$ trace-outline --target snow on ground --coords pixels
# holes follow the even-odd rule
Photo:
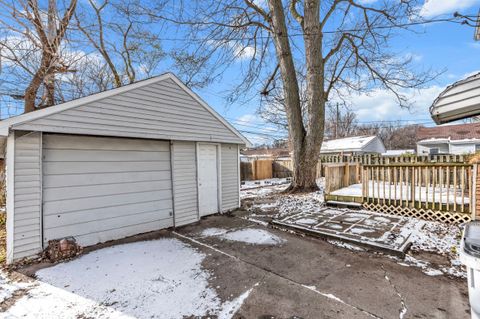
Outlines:
[[[275,235],[264,229],[251,228],[247,228],[235,230],[229,230],[217,228],[208,228],[202,231],[201,236],[206,237],[219,237],[219,238],[231,241],[242,242],[249,244],[256,245],[278,245],[284,242],[283,239]]]
[[[288,184],[290,183],[290,179],[284,178],[271,178],[273,179],[268,179],[253,181],[244,181],[241,186],[241,190],[255,189],[260,187],[271,186],[283,185]]]
[[[15,291],[17,291],[21,289],[26,289],[30,287],[32,283],[22,282],[17,282],[12,280],[8,278],[7,274],[3,272],[0,272],[0,303],[9,298],[13,295]]]
[[[412,246],[405,260],[396,259],[399,264],[418,267],[429,275],[435,275],[440,273],[460,277],[466,277],[466,272],[459,260],[459,244],[461,237],[461,226],[422,220],[413,218],[401,217],[407,221],[400,231],[398,239],[409,235],[412,242]],[[325,209],[323,197],[323,181],[319,181],[320,191],[307,194],[290,195],[274,193],[266,194],[258,194],[253,200],[249,210],[259,215],[266,200],[270,201],[268,205],[270,211],[274,210],[274,218],[283,219],[298,213],[305,213],[305,217],[295,222],[310,226],[312,221],[309,215],[321,214],[330,218],[346,210],[334,208]],[[353,218],[362,218],[366,216],[372,216],[368,222],[388,223],[390,215],[364,210],[350,210],[353,223]],[[438,264],[423,256],[425,252],[438,255],[445,259],[446,264]],[[338,244],[335,240],[331,243],[348,249],[350,245]],[[330,226],[335,227],[336,223]],[[363,230],[353,230],[359,232]],[[390,235],[385,232],[385,236]]]
[[[286,189],[290,182],[286,179],[282,179],[277,182],[273,183],[269,182],[272,180],[252,181],[244,181],[245,185],[241,185],[241,189],[240,196],[242,198],[256,197],[269,195],[273,193],[280,192]],[[257,185],[256,182],[260,182]]]
[[[36,274],[39,281],[5,313],[0,314],[0,318],[49,318],[53,317],[74,318],[92,317],[99,318],[180,318],[195,316],[216,315],[220,318],[231,318],[251,292],[251,289],[234,299],[222,302],[215,290],[209,286],[210,273],[202,268],[202,262],[206,256],[196,249],[176,239],[159,239],[115,246],[95,251],[68,262],[40,270]],[[1,284],[8,289],[9,285]]]
[[[455,202],[458,204],[462,204],[462,197],[464,204],[469,204],[469,199],[468,194],[463,194],[463,198],[461,191],[452,187],[444,187],[440,188],[439,186],[434,187],[415,186],[415,200],[426,202],[447,203],[453,204]],[[393,184],[370,181],[369,184],[369,197],[375,198],[398,199],[411,200],[411,188],[410,184]],[[362,197],[362,184],[354,184],[347,187],[331,192],[331,195],[348,196]]]

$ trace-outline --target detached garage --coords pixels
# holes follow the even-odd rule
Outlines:
[[[250,143],[243,136],[171,73],[5,120],[0,123],[0,137],[5,150],[7,182],[7,262],[36,255],[45,248],[49,240],[73,236],[81,246],[85,246],[169,227],[177,227],[198,221],[203,216],[233,209],[239,207],[239,147]]]

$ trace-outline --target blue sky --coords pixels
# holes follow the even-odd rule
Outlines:
[[[356,113],[359,123],[398,121],[403,124],[416,123],[430,126],[434,125],[427,110],[433,101],[446,86],[469,75],[480,71],[480,41],[475,42],[473,38],[474,31],[472,27],[448,22],[439,22],[416,27],[415,32],[402,31],[391,42],[392,49],[400,56],[413,58],[414,68],[421,70],[445,71],[438,78],[419,91],[407,91],[413,106],[410,110],[400,108],[391,93],[379,89],[366,94],[354,95],[350,97],[350,110]],[[202,89],[194,89],[202,98],[243,133],[255,144],[270,143],[275,139],[286,137],[284,132],[280,132],[274,127],[262,121],[256,112],[260,104],[258,89],[245,94],[250,97],[257,96],[247,102],[227,102],[228,91],[234,88],[242,76],[242,63],[248,63],[248,49],[245,56],[226,70],[221,79]],[[474,16],[480,10],[480,0],[427,0],[419,10],[426,19],[450,18],[455,11]],[[181,29],[167,27],[158,31],[166,52],[189,41]],[[172,65],[168,59],[164,63],[160,63],[158,73],[172,70]],[[81,47],[79,52],[86,55],[99,55],[93,48]],[[1,118],[21,112],[21,108],[16,108],[13,112],[0,110]],[[373,6],[378,1],[391,1],[389,0],[358,0]],[[266,5],[265,0],[255,0],[261,5]],[[175,1],[171,3],[173,11],[177,10]],[[9,78],[5,71],[2,76]]]
[[[402,32],[394,39],[393,46],[398,55],[408,55],[413,58],[415,67],[420,70],[431,69],[437,71],[445,71],[436,80],[420,91],[410,93],[413,106],[410,110],[400,108],[391,94],[382,90],[376,90],[367,95],[352,96],[351,110],[355,112],[360,123],[375,121],[395,121],[399,120],[403,123],[419,123],[429,126],[434,125],[429,116],[428,109],[435,98],[446,86],[473,73],[480,72],[480,42],[475,42],[473,38],[474,31],[472,27],[445,22],[418,27],[414,32]],[[196,90],[198,94],[240,130],[260,133],[256,134],[244,134],[255,143],[267,142],[272,139],[267,138],[264,134],[272,133],[276,138],[283,135],[263,122],[255,113],[259,104],[259,100],[253,100],[246,104],[230,104],[225,101],[226,92],[233,84],[238,71],[233,66],[224,76],[222,80],[203,89]],[[458,11],[464,14],[476,14],[480,7],[480,0],[430,0],[423,7],[421,11],[426,18],[451,17],[454,11]]]

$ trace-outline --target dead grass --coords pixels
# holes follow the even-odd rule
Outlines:
[[[2,211],[0,214],[0,265],[4,265],[5,264],[6,256],[6,214]]]

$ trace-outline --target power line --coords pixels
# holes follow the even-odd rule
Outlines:
[[[384,29],[405,28],[411,26],[425,25],[435,23],[443,22],[459,24],[464,25],[466,20],[461,20],[462,16],[455,16],[457,17],[445,18],[440,18],[427,20],[417,21],[405,23],[392,25],[378,26],[374,26],[370,28],[349,29],[341,30],[328,30],[321,32],[324,34],[332,34],[349,32],[351,33],[355,32],[359,32],[376,29]],[[215,38],[207,37],[189,38],[185,37],[183,38],[159,38],[160,41],[208,41],[206,40],[215,41],[225,41],[225,38]],[[258,35],[253,38],[245,37],[232,38],[228,38],[228,41],[237,41],[259,39],[268,39],[271,37],[269,36]],[[296,37],[305,36],[307,33],[295,33],[291,34],[288,34],[288,37]],[[466,15],[463,17],[468,17],[473,15]]]

